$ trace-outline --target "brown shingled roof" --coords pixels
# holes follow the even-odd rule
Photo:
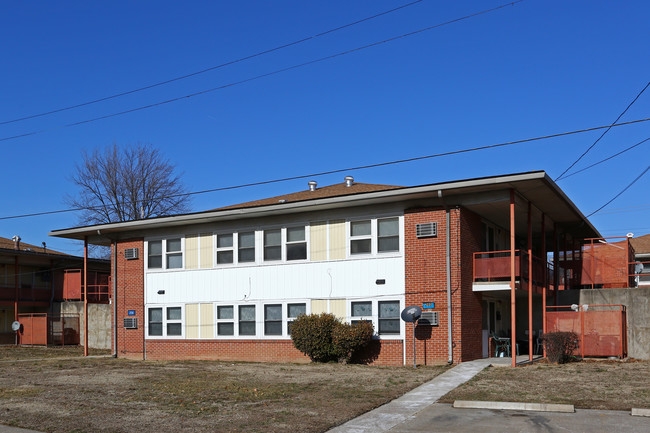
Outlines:
[[[53,250],[49,248],[44,249],[42,245],[41,246],[37,246],[20,241],[20,251],[26,251],[31,250],[31,252],[52,254],[69,256],[67,254]],[[14,243],[11,239],[0,237],[0,249],[9,249],[14,250]]]
[[[650,253],[650,234],[630,239],[630,242],[635,251],[636,254],[646,254]]]
[[[318,188],[314,191],[306,190],[284,195],[268,198],[228,206],[216,209],[214,210],[221,210],[243,208],[277,204],[283,200],[288,203],[308,200],[325,198],[371,192],[404,188],[401,186],[359,183],[354,183],[348,187],[345,183],[341,183]]]

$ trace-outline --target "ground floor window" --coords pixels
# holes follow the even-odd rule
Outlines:
[[[167,307],[150,307],[147,311],[148,318],[147,325],[147,335],[153,337],[183,337],[183,310],[181,306],[169,306]]]
[[[401,335],[402,323],[400,317],[402,306],[401,301],[397,300],[356,300],[350,302],[349,306],[350,316],[350,323],[354,324],[364,321],[368,321],[372,322],[376,333],[380,336],[388,337]]]

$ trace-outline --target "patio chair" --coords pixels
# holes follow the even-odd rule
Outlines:
[[[497,336],[493,333],[491,337],[495,344],[495,357],[499,357],[502,352],[506,356],[510,356],[510,340],[506,338],[501,338]]]

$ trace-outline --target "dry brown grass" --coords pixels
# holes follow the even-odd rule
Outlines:
[[[85,356],[83,347],[79,346],[0,346],[0,361],[5,360],[24,360],[50,358],[81,357]],[[110,355],[111,350],[89,349],[89,355],[93,356],[102,355]]]
[[[88,359],[0,362],[0,423],[50,432],[169,432],[188,431],[247,432],[324,431],[386,402],[442,373],[446,367],[406,368],[402,367],[392,368],[331,364],[274,364],[189,361],[185,362],[149,362],[107,358]]]
[[[576,408],[614,410],[629,410],[633,407],[642,408],[650,408],[650,361],[624,361],[587,360],[559,365],[550,364],[544,361],[527,366],[513,369],[501,367],[487,369],[465,384],[444,396],[441,402],[451,403],[455,400],[503,401],[574,404]]]

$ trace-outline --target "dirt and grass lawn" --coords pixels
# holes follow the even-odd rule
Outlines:
[[[0,409],[0,423],[49,432],[175,432],[181,431],[212,432],[321,432],[391,400],[445,371],[445,367],[408,368],[329,364],[276,364],[193,361],[174,362],[132,361],[111,358],[71,359],[52,359],[55,354],[70,355],[66,350],[0,347]],[[30,359],[42,356],[51,359],[15,362],[8,359]]]
[[[393,399],[445,371],[446,367],[387,367],[329,364],[276,364],[193,361],[160,362],[102,358],[56,359],[60,357],[78,356],[84,352],[76,348],[24,348],[0,347],[0,423],[49,432],[176,432],[180,430],[214,432],[321,432]],[[554,365],[543,362],[520,368],[488,368],[472,380],[444,397],[442,402],[452,402],[457,399],[561,403],[573,404],[580,408],[628,410],[632,407],[650,408],[650,362],[584,361],[562,365]]]
[[[633,407],[640,408],[650,408],[650,361],[587,360],[558,365],[542,361],[530,365],[516,368],[504,367],[492,367],[485,370],[468,382],[444,396],[440,401],[446,403],[451,403],[455,400],[501,401],[572,404],[578,409],[629,410]]]

